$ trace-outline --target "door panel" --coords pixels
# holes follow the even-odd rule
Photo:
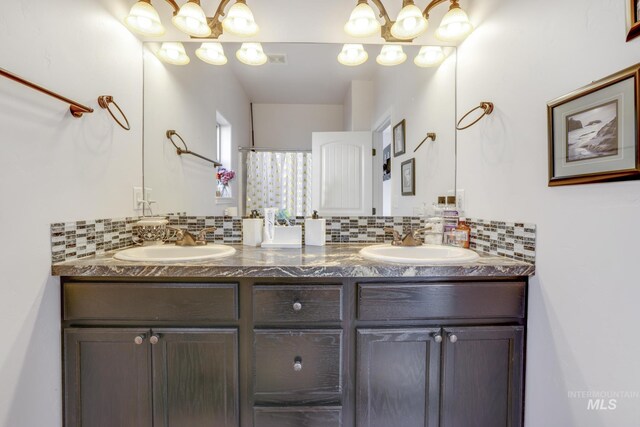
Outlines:
[[[339,216],[372,215],[372,132],[313,132],[312,137],[313,167],[312,192],[312,203],[313,209],[326,216],[330,215]]]
[[[505,327],[478,327],[444,328],[443,360],[442,427],[499,427],[520,427],[522,423],[522,376],[524,327],[518,326],[507,326]]]
[[[155,329],[152,333],[159,338],[158,343],[152,346],[153,357],[154,401],[154,427],[203,427],[207,426],[232,427],[238,426],[238,335],[236,329],[200,329],[196,330],[182,329]]]
[[[114,427],[152,427],[151,396],[151,362],[148,341],[149,329],[102,329],[87,328],[83,329],[64,329],[65,385],[65,427]],[[145,336],[144,340],[138,345],[133,340],[139,336]]]
[[[357,330],[357,427],[388,427],[392,426],[413,427],[438,427],[440,350],[440,345],[433,339],[441,330],[437,328],[412,328],[410,329],[395,329]]]

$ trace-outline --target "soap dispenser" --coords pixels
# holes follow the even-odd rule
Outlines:
[[[256,247],[261,245],[262,241],[263,233],[263,220],[259,216],[257,210],[252,210],[251,214],[248,218],[244,218],[243,221],[242,235],[243,237],[243,245]]]
[[[326,246],[326,219],[320,218],[317,211],[314,211],[311,218],[305,218],[305,245],[314,246]]]

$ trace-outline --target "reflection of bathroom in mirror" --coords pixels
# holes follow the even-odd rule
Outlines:
[[[191,62],[185,66],[168,65],[157,58],[158,44],[146,43],[144,59],[144,183],[151,191],[154,213],[185,212],[190,215],[222,215],[224,211],[244,215],[254,209],[269,207],[286,208],[293,216],[307,216],[317,209],[321,215],[344,216],[398,216],[419,214],[440,195],[451,194],[455,186],[455,82],[456,54],[454,48],[444,48],[447,57],[439,66],[428,68],[417,67],[413,61],[421,47],[408,45],[403,46],[408,59],[399,66],[382,66],[375,62],[381,45],[365,45],[370,60],[360,66],[348,67],[337,61],[342,44],[263,43],[269,61],[261,66],[247,66],[235,58],[240,43],[224,43],[228,63],[221,66],[211,65],[199,60],[194,53],[200,43],[185,43]],[[220,184],[213,164],[194,156],[179,155],[166,134],[167,130],[175,130],[194,153],[217,161],[236,174],[226,187]],[[415,157],[415,195],[402,196],[400,164]],[[404,119],[406,124],[404,154],[394,155],[393,128]],[[429,139],[414,153],[428,133],[436,133],[436,141]]]

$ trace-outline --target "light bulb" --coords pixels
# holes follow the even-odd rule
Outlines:
[[[351,14],[348,22],[345,24],[344,29],[347,34],[356,37],[365,37],[370,36],[380,31],[381,26],[372,8],[366,3],[360,3],[354,9]]]
[[[196,54],[198,58],[205,62],[209,64],[216,65],[225,65],[228,61],[221,43],[213,42],[203,43],[200,48],[196,50]]]
[[[443,49],[439,46],[423,46],[414,60],[414,63],[418,66],[426,68],[427,67],[433,67],[439,65],[443,61],[445,57]]]
[[[240,36],[248,37],[256,35],[259,31],[259,27],[255,21],[253,14],[249,8],[244,2],[244,0],[238,0],[230,9],[226,17],[222,22],[223,29],[228,32]]]
[[[236,56],[239,61],[247,65],[256,66],[262,65],[266,63],[268,59],[260,43],[243,43],[240,49],[236,52]]]
[[[438,39],[445,41],[457,41],[463,39],[473,31],[473,27],[469,20],[468,15],[459,6],[455,1],[451,6],[449,12],[444,16],[440,25],[435,34]]]
[[[382,48],[380,53],[376,59],[377,63],[381,65],[388,66],[392,66],[401,64],[406,61],[407,57],[403,50],[402,46],[398,45],[384,45]]]
[[[416,38],[425,32],[428,27],[428,22],[423,15],[421,10],[411,2],[402,8],[395,22],[392,26],[391,31],[392,36],[401,40],[407,40]]]
[[[208,37],[212,33],[207,21],[206,15],[199,4],[199,0],[190,0],[181,7],[177,15],[172,18],[172,21],[177,28],[188,35],[195,37]]]
[[[131,30],[143,36],[160,36],[165,33],[165,29],[160,20],[158,13],[152,5],[145,1],[138,1],[131,9],[128,16],[124,20],[126,26]]]
[[[368,55],[364,48],[362,44],[345,44],[341,52],[338,56],[338,60],[341,64],[349,66],[357,66],[362,64],[368,60]]]
[[[163,61],[170,64],[177,65],[185,65],[189,63],[190,59],[187,55],[184,47],[182,43],[176,42],[163,42],[157,56]]]

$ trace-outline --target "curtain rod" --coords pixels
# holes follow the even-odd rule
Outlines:
[[[312,150],[290,149],[282,149],[255,147],[239,147],[238,150],[240,152],[247,152],[251,151],[260,152],[282,152],[303,153],[310,153],[313,151]]]

